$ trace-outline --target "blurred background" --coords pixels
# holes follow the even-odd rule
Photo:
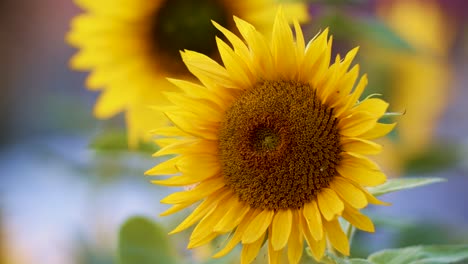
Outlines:
[[[119,226],[129,217],[135,215],[146,216],[169,228],[179,216],[162,219],[157,215],[167,207],[158,203],[170,191],[151,184],[142,174],[158,161],[150,156],[152,146],[139,151],[128,151],[122,116],[100,122],[91,115],[97,94],[84,89],[85,73],[70,71],[68,61],[75,51],[64,42],[71,18],[81,12],[71,1],[63,0],[20,1],[2,0],[0,4],[1,49],[3,61],[0,72],[0,263],[16,264],[37,263],[55,264],[72,263],[88,263],[97,264],[114,263]],[[365,256],[378,249],[419,244],[443,244],[468,243],[468,105],[468,31],[467,22],[468,2],[463,0],[416,1],[412,0],[397,1],[336,0],[332,1],[308,1],[312,21],[304,26],[306,38],[312,38],[318,30],[328,27],[334,36],[334,51],[343,55],[353,46],[361,46],[358,58],[362,71],[369,74],[369,94],[378,93],[392,104],[388,110],[405,114],[390,118],[389,122],[398,121],[398,128],[384,141],[385,153],[378,157],[389,177],[433,176],[447,178],[447,182],[387,195],[382,199],[394,204],[390,207],[370,208],[367,212],[376,222],[377,234],[358,234],[351,253],[356,256]],[[180,235],[169,238],[182,251],[186,243]]]

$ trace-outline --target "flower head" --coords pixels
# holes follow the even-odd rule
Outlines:
[[[231,45],[218,38],[217,43],[223,66],[203,54],[186,50],[181,55],[189,70],[199,79],[202,85],[175,79],[170,80],[186,93],[167,93],[173,105],[166,108],[165,113],[175,126],[157,129],[156,133],[165,137],[158,140],[162,147],[154,156],[172,154],[176,156],[154,167],[146,174],[159,175],[178,174],[167,179],[155,180],[154,183],[167,186],[195,186],[189,190],[173,193],[160,202],[174,205],[162,215],[176,212],[200,201],[196,208],[172,233],[178,232],[196,224],[187,247],[193,248],[207,243],[219,235],[230,233],[230,240],[214,257],[224,256],[238,244],[242,244],[241,263],[249,263],[255,258],[263,244],[267,242],[270,263],[277,263],[282,251],[287,251],[289,263],[298,263],[302,255],[305,240],[317,260],[323,257],[327,239],[334,248],[344,254],[349,256],[349,242],[338,221],[340,215],[357,228],[371,232],[375,230],[372,221],[358,211],[370,203],[383,204],[364,188],[385,183],[386,178],[377,165],[364,155],[378,153],[382,147],[370,140],[387,134],[395,125],[377,123],[389,105],[376,97],[358,101],[367,83],[366,75],[358,80],[359,66],[350,67],[358,49],[351,50],[343,60],[339,57],[330,65],[332,39],[328,37],[327,29],[306,45],[298,23],[294,24],[294,35],[280,9],[274,23],[270,42],[250,24],[238,18],[234,19],[243,40],[215,22],[214,24],[225,36]]]
[[[125,111],[130,145],[135,146],[140,139],[150,139],[148,131],[155,125],[162,125],[168,122],[163,113],[155,114],[147,105],[161,105],[168,102],[161,92],[177,90],[166,80],[166,76],[189,78],[189,73],[180,59],[179,50],[190,49],[205,53],[212,57],[218,57],[214,37],[216,32],[209,22],[212,18],[225,27],[233,29],[235,26],[231,16],[235,15],[244,18],[261,28],[267,29],[267,23],[274,15],[274,0],[242,0],[238,1],[220,0],[107,0],[100,1],[85,0],[74,1],[87,12],[76,17],[72,23],[72,28],[67,37],[67,42],[80,49],[70,62],[73,69],[91,71],[86,84],[89,89],[102,91],[95,108],[95,115],[99,118],[108,118]],[[287,7],[290,14],[303,20],[307,18],[305,4],[292,4]]]

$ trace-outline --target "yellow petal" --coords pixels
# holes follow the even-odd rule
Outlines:
[[[303,33],[298,21],[296,18],[293,22],[294,26],[296,43],[296,51],[297,61],[298,65],[296,67],[299,69],[303,60],[305,52],[305,43]]]
[[[319,33],[316,37],[307,44],[304,56],[303,62],[300,68],[301,70],[299,76],[300,80],[307,81],[311,80],[313,85],[315,86],[318,80],[317,76],[321,76],[327,67],[329,66],[331,53],[327,46],[328,28],[326,28],[323,32]]]
[[[225,183],[223,178],[214,178],[209,180],[208,180],[197,185],[193,190],[187,191],[178,192],[171,194],[164,198],[159,202],[163,203],[170,204],[186,203],[199,200],[203,198],[224,187]]]
[[[274,215],[274,211],[272,210],[263,210],[252,220],[247,229],[244,233],[242,237],[242,243],[247,244],[255,242],[260,236],[264,234],[268,227],[270,225]]]
[[[317,196],[318,205],[322,214],[326,220],[330,220],[332,219],[337,215],[341,215],[342,212],[344,208],[344,204],[343,203],[336,193],[332,190],[328,188],[323,188]]]
[[[346,235],[341,228],[341,227],[337,219],[335,219],[331,221],[326,221],[324,222],[324,226],[326,230],[328,239],[334,248],[343,254],[347,256],[349,256],[349,244],[348,239]]]
[[[347,137],[355,137],[360,135],[368,131],[374,127],[377,121],[376,117],[366,112],[357,112],[339,120],[338,127],[341,134]]]
[[[280,78],[294,78],[296,66],[296,56],[293,52],[295,48],[292,31],[287,21],[281,8],[278,8],[275,20],[273,25],[272,40],[272,48],[271,48],[273,56],[275,68],[278,72]]]
[[[173,205],[173,206],[162,213],[161,212],[160,216],[166,216],[175,213],[188,207],[192,205],[195,202],[190,202],[186,203],[178,204]]]
[[[314,200],[309,203],[305,203],[303,210],[303,215],[306,221],[312,236],[315,240],[319,240],[323,238],[323,234],[322,219],[319,209],[315,200]]]
[[[283,251],[284,250],[277,250],[279,251],[274,250],[271,244],[271,241],[267,241],[268,245],[268,256],[269,264],[280,264],[281,259],[281,255]],[[269,233],[270,237],[271,235],[271,231]],[[269,229],[271,230],[271,228]]]
[[[181,93],[171,92],[167,92],[163,94],[168,98],[168,100],[172,103],[177,106],[184,108],[184,111],[188,111],[193,113],[198,116],[202,116],[208,120],[214,122],[220,122],[222,119],[222,111],[218,108],[214,107],[214,105],[211,105],[204,101],[197,99],[193,99]]]
[[[381,99],[377,98],[370,98],[361,102],[355,107],[351,110],[354,112],[362,111],[370,113],[378,117],[381,117],[386,111],[389,105],[389,104]]]
[[[362,190],[366,197],[369,203],[377,205],[383,205],[387,206],[391,205],[391,203],[385,202],[378,199],[370,193],[365,188],[361,188],[361,192]]]
[[[179,156],[160,163],[151,169],[145,172],[145,175],[169,175],[174,174],[179,172],[176,167],[176,163],[180,160],[181,157]]]
[[[228,197],[226,197],[219,199],[217,205],[218,207],[211,211],[207,213],[197,225],[194,229],[190,237],[190,241],[187,247],[190,248],[198,247],[207,243],[220,234],[213,231],[213,226],[221,219],[225,212],[219,207],[225,202]]]
[[[206,215],[210,214],[216,207],[219,203],[219,201],[225,198],[230,192],[226,192],[220,193],[219,191],[213,194],[206,198],[203,202],[198,205],[196,209],[179,224],[176,228],[172,230],[169,234],[174,234],[184,230],[191,226]]]
[[[279,250],[285,247],[289,238],[291,230],[292,224],[292,212],[288,209],[286,210],[281,210],[277,211],[273,219],[272,224],[272,233],[271,242],[274,250]]]
[[[250,210],[241,221],[241,222],[236,229],[232,237],[224,248],[213,256],[213,258],[218,258],[224,256],[228,253],[240,242],[243,235],[248,226],[253,219],[258,213],[258,211],[252,210]]]
[[[299,225],[301,225],[303,233],[304,236],[311,251],[314,258],[317,262],[320,262],[325,252],[326,243],[325,245],[326,240],[324,236],[321,240],[315,240],[311,234],[308,226],[305,220],[300,218],[299,221]]]
[[[343,218],[344,218],[351,224],[357,228],[364,231],[370,232],[374,232],[375,230],[372,220],[366,216],[362,214],[357,210],[349,206],[347,206],[344,211],[343,214]]]
[[[209,89],[206,87],[186,80],[182,80],[169,78],[167,80],[173,84],[178,87],[188,96],[199,99],[204,99],[211,102],[215,103],[220,109],[224,109],[225,105],[222,95],[216,92],[216,90]]]
[[[233,196],[231,200],[226,203],[225,207],[228,208],[223,217],[214,227],[213,230],[220,233],[224,233],[229,231],[233,229],[244,219],[245,215],[249,212],[250,208],[249,206],[239,201],[237,197]]]
[[[366,197],[362,191],[346,180],[340,177],[335,177],[330,185],[333,190],[348,203],[354,207],[359,209],[367,206],[367,201]]]
[[[94,109],[94,113],[97,118],[105,119],[113,116],[118,113],[122,111],[128,106],[129,102],[128,97],[122,95],[121,91],[114,89],[105,89],[101,94],[97,101]]]
[[[288,257],[289,263],[294,264],[300,263],[299,262],[303,253],[303,244],[302,229],[301,225],[297,224],[299,223],[299,218],[303,218],[300,211],[295,211],[293,215],[293,223],[290,236],[288,242]]]
[[[377,154],[381,152],[382,148],[382,146],[374,142],[367,140],[359,138],[345,138],[342,142],[342,147],[344,151],[355,152],[361,154]]]
[[[236,83],[238,87],[245,89],[252,87],[256,81],[256,79],[250,70],[250,67],[246,64],[250,61],[245,61],[230,48],[227,44],[217,37],[216,36],[216,40],[218,47],[218,49],[222,59],[224,65],[225,65],[226,69],[232,80]]]
[[[218,130],[216,127],[214,121],[211,125],[210,122],[206,120],[200,120],[195,116],[192,118],[186,118],[188,117],[183,115],[188,113],[180,113],[172,111],[173,112],[167,112],[165,113],[168,119],[176,126],[185,133],[206,139],[211,140],[217,140],[218,136]]]
[[[374,163],[364,156],[355,153],[347,152],[343,154],[343,159],[340,165],[336,168],[339,174],[344,177],[348,179],[352,180],[364,186],[376,186],[382,184],[386,181],[386,176],[380,170],[377,164]]]
[[[265,231],[257,240],[252,243],[248,244],[244,244],[241,253],[241,264],[250,264],[255,258],[257,256],[260,249],[264,241],[265,233]]]
[[[220,25],[214,21],[212,21],[212,22],[217,29],[220,30],[231,43],[234,48],[234,50],[244,61],[248,61],[250,54],[248,47],[246,46],[244,42],[233,33]]]
[[[210,154],[196,154],[196,157],[189,155],[184,155],[177,161],[176,166],[180,172],[181,172],[185,175],[204,174],[214,175],[220,171],[220,166],[217,155],[212,153]]]
[[[359,136],[360,138],[369,139],[373,139],[382,137],[386,135],[393,130],[397,123],[389,124],[376,123],[375,126],[368,131],[364,133]]]
[[[231,88],[239,88],[232,80],[229,75],[225,68],[221,66],[215,61],[209,57],[203,54],[193,51],[185,50],[184,52],[180,52],[183,60],[190,72],[200,79],[200,81],[208,79],[212,82],[224,87]]]

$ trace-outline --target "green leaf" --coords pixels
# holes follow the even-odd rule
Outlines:
[[[408,158],[404,165],[405,167],[405,171],[409,173],[422,173],[438,171],[451,167],[460,162],[462,155],[460,149],[456,145],[450,144],[435,144],[430,146],[426,149],[420,153],[418,153]]]
[[[373,263],[365,259],[361,259],[353,258],[355,259],[351,259],[347,262],[349,262],[349,264],[371,264]]]
[[[382,185],[375,187],[368,188],[369,192],[370,192],[375,196],[379,196],[384,194],[398,191],[403,190],[410,189],[434,183],[447,181],[443,178],[427,177],[417,177],[419,178],[413,177],[415,178],[405,178],[391,179]]]
[[[405,248],[384,250],[373,254],[368,257],[369,261],[374,264],[409,264],[407,263],[416,264],[437,264],[454,263],[466,260],[468,260],[468,245],[446,245],[442,246],[414,246]]]
[[[95,137],[91,142],[89,146],[91,148],[100,151],[113,152],[130,151],[128,144],[128,135],[124,131],[116,130],[107,130]],[[156,144],[143,142],[140,142],[138,146],[134,151],[147,152],[151,153],[155,152],[158,148]]]
[[[119,235],[118,252],[119,264],[159,264],[172,264],[181,263],[175,258],[174,250],[169,243],[166,231],[160,226],[154,222],[144,217],[132,217],[125,222],[121,228]]]
[[[359,17],[343,12],[343,10],[339,8],[325,8],[317,21],[322,27],[330,27],[333,33],[334,39],[348,41],[352,43],[357,40],[359,43],[366,42],[376,46],[397,51],[412,53],[416,52],[413,46],[407,41],[390,28],[387,24],[373,16],[365,16]]]
[[[371,42],[382,45],[381,46],[393,49],[410,52],[415,52],[414,48],[404,39],[391,29],[388,25],[374,17],[366,17],[364,18],[355,19],[355,25],[360,29],[358,33],[365,39]]]

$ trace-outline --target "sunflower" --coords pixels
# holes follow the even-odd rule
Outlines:
[[[408,52],[377,48],[373,50],[367,48],[369,58],[386,65],[393,82],[388,82],[390,86],[389,100],[394,108],[405,112],[405,118],[401,119],[396,133],[397,137],[385,143],[388,147],[381,158],[383,163],[388,163],[393,173],[397,175],[403,172],[406,162],[423,153],[429,149],[438,123],[447,106],[449,98],[453,68],[449,61],[449,55],[454,39],[454,33],[450,18],[443,14],[441,9],[437,2],[430,0],[426,1],[420,0],[395,0],[378,2],[378,16],[397,34],[405,41],[412,46],[413,50]]]
[[[139,140],[148,140],[150,136],[148,132],[150,125],[168,123],[163,113],[156,115],[146,106],[166,104],[168,100],[162,95],[162,91],[173,91],[177,89],[165,79],[166,76],[186,78],[190,75],[180,59],[179,50],[187,48],[208,54],[213,57],[218,57],[214,37],[216,32],[209,20],[214,19],[227,28],[236,28],[231,16],[235,15],[244,18],[260,28],[269,29],[266,22],[274,17],[274,0],[242,0],[238,1],[220,0],[108,0],[102,1],[86,0],[74,0],[86,12],[73,19],[67,42],[80,49],[70,61],[72,69],[91,71],[85,85],[92,90],[103,90],[94,108],[95,117],[106,119],[121,112],[125,112],[130,146],[136,146]],[[288,8],[289,15],[300,18],[303,22],[307,17],[306,7],[302,4],[290,4]]]
[[[169,215],[199,202],[194,210],[172,233],[176,233],[196,224],[191,235],[188,249],[204,245],[220,235],[229,234],[229,241],[214,257],[224,256],[238,244],[242,244],[241,263],[249,263],[255,258],[263,244],[267,242],[269,263],[277,263],[284,251],[291,263],[298,263],[301,258],[305,241],[316,259],[322,259],[328,241],[335,249],[345,255],[349,255],[349,242],[338,221],[341,216],[354,226],[365,231],[374,232],[373,222],[358,211],[370,204],[384,204],[369,193],[365,187],[381,185],[387,179],[377,165],[365,155],[380,153],[381,146],[371,141],[388,133],[395,125],[379,123],[389,104],[375,97],[358,101],[367,83],[366,75],[358,79],[359,65],[350,67],[358,49],[353,49],[343,59],[338,55],[334,63],[330,65],[332,39],[326,29],[306,45],[299,24],[294,22],[294,34],[280,8],[275,19],[270,42],[249,23],[236,17],[234,19],[243,40],[214,21],[215,27],[222,32],[231,45],[219,38],[216,39],[223,66],[203,54],[186,50],[182,52],[183,61],[202,84],[176,79],[169,79],[185,93],[166,93],[172,104],[163,110],[174,125],[157,129],[155,133],[163,137],[156,140],[162,147],[154,156],[173,155],[169,159],[146,171],[148,175],[174,175],[166,179],[154,180],[155,184],[166,186],[191,186],[166,197],[160,202],[174,205],[161,215]]]

